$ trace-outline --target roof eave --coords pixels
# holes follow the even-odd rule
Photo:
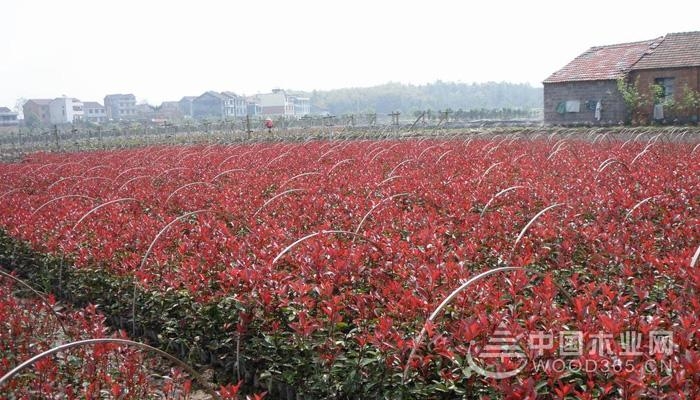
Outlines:
[[[591,79],[566,79],[558,80],[554,79],[554,80],[547,79],[541,82],[544,84],[559,83],[572,83],[585,82],[608,81],[616,81],[617,79],[624,78],[626,75],[622,75],[615,77],[611,77]]]

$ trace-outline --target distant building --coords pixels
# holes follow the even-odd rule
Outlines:
[[[246,116],[247,112],[247,105],[246,98],[238,95],[233,92],[225,91],[221,94],[227,97],[224,104],[224,112],[227,117],[242,117]]]
[[[84,121],[95,123],[103,123],[107,121],[106,108],[97,102],[91,102],[83,102]]]
[[[135,108],[137,115],[137,119],[149,121],[156,118],[156,111],[154,107],[146,103],[136,104]]]
[[[156,114],[156,118],[171,121],[180,120],[183,118],[183,114],[180,109],[180,103],[177,101],[163,101],[157,109]]]
[[[125,120],[136,119],[139,117],[136,105],[136,97],[132,94],[111,94],[104,97],[104,106],[106,110],[106,115],[109,120]]]
[[[251,96],[247,98],[246,99],[246,103],[247,115],[253,117],[259,116],[262,115],[262,107],[259,103],[259,99],[258,96]]]
[[[218,93],[213,91],[208,91],[192,100],[192,117],[196,119],[214,118],[215,119],[223,119],[223,110],[225,97]]]
[[[698,121],[699,110],[691,107],[679,111],[677,106],[682,99],[685,90],[700,91],[700,32],[671,33],[657,39],[628,43],[592,47],[544,80],[544,122],[550,124],[616,124],[631,119],[641,123],[672,118]],[[629,111],[617,86],[618,79],[623,79],[628,83],[634,85],[639,92],[648,97],[652,97],[650,92],[653,84],[661,88],[661,97],[639,109]],[[663,110],[666,104],[676,104],[675,110]]]
[[[16,126],[20,123],[17,118],[19,113],[13,112],[8,108],[6,107],[0,107],[0,126]]]
[[[298,117],[306,116],[306,115],[310,114],[311,110],[310,99],[305,97],[289,96],[289,98],[293,105],[294,109],[294,115]]]
[[[259,103],[261,107],[261,115],[266,116],[294,116],[294,103],[289,99],[284,91],[280,89],[274,89],[272,93],[260,94],[257,95]]]
[[[23,106],[23,111],[25,124],[29,124],[31,125],[36,124],[46,126],[51,123],[50,111],[49,107],[52,100],[50,99],[29,99]]]
[[[544,123],[566,124],[595,123],[599,121],[609,121],[613,123],[624,121],[626,116],[625,103],[617,88],[617,80],[625,77],[634,64],[649,50],[654,47],[659,39],[645,41],[593,47],[587,50],[564,67],[544,80]],[[599,114],[594,111],[600,101]]]
[[[218,93],[213,91],[209,91],[192,100],[192,116],[196,119],[213,118],[222,120],[231,118],[242,117],[246,115],[246,101],[244,97],[239,96],[232,92],[226,92]]]
[[[64,97],[57,98],[51,101],[49,105],[50,119],[51,124],[61,124],[77,122],[82,120],[84,115],[83,104],[80,100],[64,96]]]
[[[180,111],[184,117],[188,118],[192,118],[193,116],[193,100],[197,98],[197,96],[184,96],[178,103]]]

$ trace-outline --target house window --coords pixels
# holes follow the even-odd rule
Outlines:
[[[658,104],[659,103],[665,103],[673,100],[674,96],[674,78],[655,78],[654,84],[661,88],[661,92],[659,93],[660,97],[656,100]]]

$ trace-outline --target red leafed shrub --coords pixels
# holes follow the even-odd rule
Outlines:
[[[130,314],[132,296],[115,296],[114,316],[148,329],[150,320],[164,346],[176,346],[198,362],[218,362],[228,373],[222,392],[263,390],[273,397],[375,397],[389,393],[397,397],[612,398],[692,398],[700,394],[698,273],[690,264],[700,243],[700,170],[695,143],[637,136],[589,140],[550,135],[532,139],[515,135],[488,139],[446,140],[348,141],[167,147],[72,154],[34,154],[21,163],[0,165],[2,181],[0,223],[6,233],[43,253],[70,258],[72,270],[93,278],[95,292],[136,284],[138,315]],[[415,342],[428,317],[446,297],[472,276],[499,266],[524,267],[480,280],[455,296],[428,326],[422,343]]]
[[[188,398],[191,393],[191,383],[188,376],[174,369],[157,378],[152,374],[164,369],[165,364],[150,356],[131,348],[110,344],[100,344],[90,347],[75,347],[38,360],[32,365],[25,368],[1,387],[2,398],[51,398],[100,398],[131,399],[158,398],[181,399]],[[1,376],[25,361],[60,344],[87,338],[104,338],[108,332],[103,317],[97,311],[95,305],[76,311],[59,308],[50,297],[48,304],[34,298],[19,297],[13,292],[22,288],[5,278],[0,286],[0,315],[2,319],[0,332]],[[51,308],[59,309],[60,313],[52,313]]]

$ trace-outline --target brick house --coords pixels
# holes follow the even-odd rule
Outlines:
[[[51,99],[29,99],[23,106],[23,112],[25,123],[29,123],[41,126],[47,126],[51,123],[50,108]]]
[[[543,81],[544,91],[544,121],[548,124],[617,124],[628,120],[632,114],[641,122],[656,120],[698,121],[698,108],[683,107],[683,98],[687,91],[700,92],[700,31],[699,32],[671,33],[657,39],[638,42],[592,47]],[[617,87],[617,81],[620,77],[635,85],[637,89],[648,101],[640,110],[628,110]],[[652,84],[661,88],[661,99],[653,99]]]
[[[639,113],[643,120],[672,121],[677,120],[681,122],[691,121],[697,122],[700,111],[697,107],[693,108],[684,103],[683,98],[691,91],[700,92],[700,31],[694,32],[673,33],[667,34],[656,48],[646,53],[633,67],[629,75],[629,81],[637,85],[638,90],[649,98],[652,98],[651,89],[652,85],[657,85],[661,90],[661,98],[656,100],[656,104],[647,104]]]
[[[645,53],[659,44],[660,38],[655,40],[592,47],[543,81],[544,91],[544,122],[548,124],[614,124],[624,122],[627,116],[626,106],[617,88],[617,79],[626,77],[636,62],[640,60]]]

